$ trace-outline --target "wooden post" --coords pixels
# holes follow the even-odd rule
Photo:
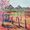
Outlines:
[[[26,17],[26,12],[25,15],[25,29],[27,29]]]

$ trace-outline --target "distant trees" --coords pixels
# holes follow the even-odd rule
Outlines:
[[[8,6],[9,2],[6,0],[0,0],[0,8],[2,11],[5,10],[5,7]]]

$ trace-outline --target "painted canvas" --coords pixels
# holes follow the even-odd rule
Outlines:
[[[0,0],[0,30],[30,30],[30,0]]]

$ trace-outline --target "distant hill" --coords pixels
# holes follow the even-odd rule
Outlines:
[[[23,8],[19,5],[15,8],[17,9],[21,9]]]
[[[8,6],[4,8],[7,9],[5,8],[9,9],[11,9],[15,8],[11,5]]]
[[[22,11],[30,10],[30,8],[28,7],[23,7],[23,8],[20,6],[18,5],[15,9],[12,5],[8,5],[10,6],[6,6],[5,8],[1,8],[3,9],[1,10],[0,11],[18,11],[24,12]]]
[[[4,11],[13,11],[11,10],[15,8],[11,5],[10,5],[6,7],[5,7]]]

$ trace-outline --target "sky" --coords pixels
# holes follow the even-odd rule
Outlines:
[[[30,7],[30,0],[3,0],[3,5],[2,2],[1,0],[0,1],[0,6],[4,5],[3,6],[5,7],[6,6],[9,4],[10,6],[10,3],[13,7],[17,7],[19,5],[22,7]]]
[[[30,7],[30,0],[9,0],[9,2],[13,7],[17,7],[19,5],[22,7]]]

